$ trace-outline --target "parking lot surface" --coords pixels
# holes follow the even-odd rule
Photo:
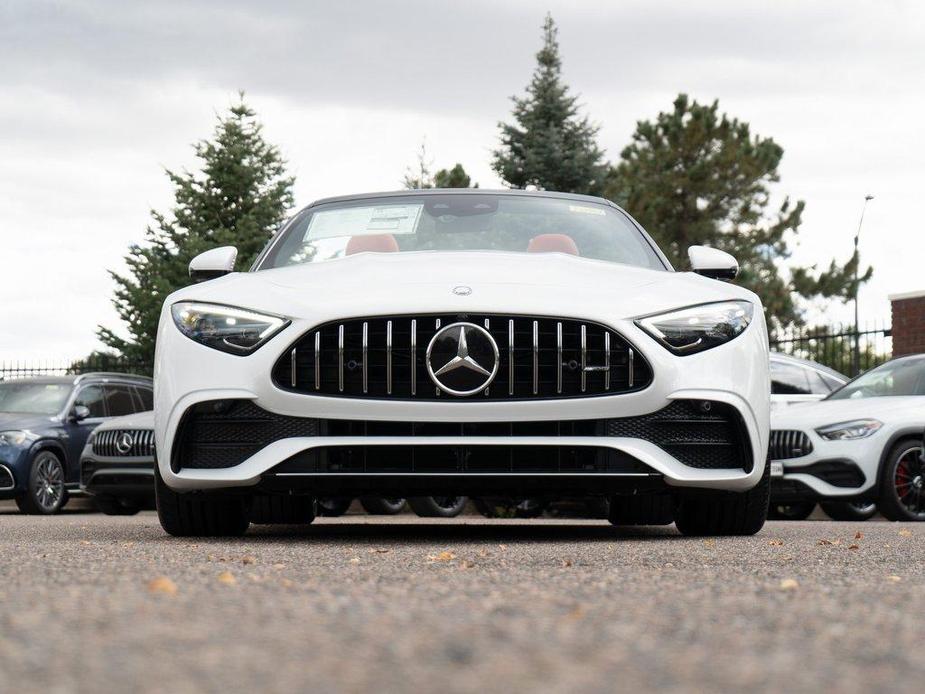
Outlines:
[[[751,538],[685,539],[669,528],[616,529],[599,521],[489,521],[473,516],[438,522],[405,516],[383,521],[359,515],[323,520],[309,527],[255,527],[241,540],[177,540],[164,535],[153,512],[122,519],[75,511],[39,519],[0,509],[0,681],[23,691],[443,691],[607,691],[642,688],[666,690],[919,691],[924,674],[925,527],[885,523],[775,522]]]

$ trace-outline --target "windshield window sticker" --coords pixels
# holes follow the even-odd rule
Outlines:
[[[599,216],[605,216],[606,214],[605,210],[598,207],[575,205],[569,205],[569,211],[573,213],[584,214]]]
[[[405,204],[369,207],[357,207],[320,211],[313,214],[304,237],[305,241],[313,241],[326,238],[373,235],[387,233],[395,235],[414,235],[424,204]]]

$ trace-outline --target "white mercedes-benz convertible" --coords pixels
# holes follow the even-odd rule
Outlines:
[[[768,505],[769,372],[768,339],[760,300],[751,292],[725,282],[738,272],[734,258],[714,248],[689,248],[692,272],[676,273],[645,231],[619,207],[600,198],[544,192],[461,190],[430,190],[342,197],[315,202],[285,224],[248,272],[234,272],[235,249],[218,248],[194,258],[189,270],[197,283],[167,297],[159,325],[155,372],[157,502],[162,527],[174,535],[231,535],[244,533],[249,523],[311,522],[316,497],[462,495],[513,499],[597,495],[610,499],[612,523],[672,523],[686,534],[751,534],[762,528]]]

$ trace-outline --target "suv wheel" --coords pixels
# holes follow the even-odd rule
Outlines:
[[[877,512],[877,505],[871,502],[822,502],[820,505],[823,511],[832,519],[838,521],[865,521],[873,517]]]
[[[675,515],[676,526],[682,534],[690,536],[737,535],[753,535],[763,528],[768,513],[770,486],[770,463],[767,462],[761,479],[755,487],[745,492],[700,492],[680,494]]]
[[[892,521],[925,521],[925,467],[922,460],[922,440],[912,439],[905,439],[900,441],[891,448],[881,469],[878,508],[885,517]]]
[[[413,497],[408,499],[408,503],[412,510],[420,517],[456,517],[462,512],[468,500],[468,497],[460,496],[436,496],[434,497]]]
[[[324,517],[338,517],[344,515],[348,510],[352,503],[352,498],[338,497],[322,497],[317,500],[318,515]]]
[[[787,520],[796,521],[808,519],[816,507],[816,501],[805,501],[786,504],[780,504],[772,503],[769,508],[768,519],[773,520]]]
[[[141,509],[141,505],[135,500],[105,495],[99,495],[94,497],[95,504],[100,511],[106,515],[115,516],[129,516],[137,514]]]
[[[252,501],[249,513],[249,519],[251,523],[260,524],[311,524],[315,517],[315,501],[312,497],[291,495],[255,495]]]
[[[67,493],[65,487],[65,476],[64,467],[57,455],[50,451],[40,451],[33,459],[30,470],[27,491],[15,499],[20,512],[28,514],[41,515],[49,515],[57,513],[65,504],[67,500]]]
[[[368,497],[361,497],[360,502],[365,511],[372,515],[394,515],[400,513],[406,507],[406,499],[402,498]]]
[[[200,492],[180,493],[170,489],[164,482],[155,463],[155,493],[158,516],[163,529],[171,535],[181,537],[195,536],[212,537],[242,536],[249,526],[248,509],[248,498],[244,495],[223,494],[214,492],[206,493]]]

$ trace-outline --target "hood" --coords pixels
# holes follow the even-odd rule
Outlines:
[[[153,410],[134,414],[108,420],[96,428],[96,431],[131,429],[153,430],[154,426],[154,415]]]
[[[828,400],[794,405],[771,412],[771,429],[792,429],[805,430],[852,420],[872,418],[881,420],[885,423],[900,423],[907,420],[925,424],[925,396],[897,396],[893,397],[874,397],[838,400]]]
[[[743,288],[688,273],[650,269],[576,257],[562,253],[459,252],[432,251],[400,253],[362,253],[325,262],[230,275],[182,290],[167,300],[192,299],[225,303],[236,300],[244,307],[275,312],[304,302],[303,317],[320,311],[336,316],[364,315],[374,303],[376,313],[389,312],[388,302],[408,313],[432,311],[513,312],[540,315],[577,315],[601,312],[596,308],[602,306],[624,318],[692,304],[734,298],[758,301],[754,295]],[[454,287],[465,286],[471,291],[463,296],[455,295]]]
[[[0,431],[18,430],[29,431],[41,431],[46,429],[59,423],[57,418],[47,415],[19,413],[12,413],[0,412]]]

